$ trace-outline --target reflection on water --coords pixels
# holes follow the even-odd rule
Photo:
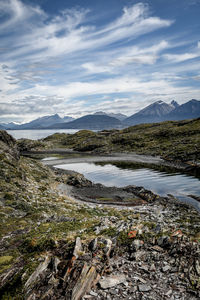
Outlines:
[[[93,163],[74,163],[70,164],[59,165],[55,167],[63,169],[72,170],[81,173],[88,179],[95,183],[99,183],[103,184],[107,186],[114,186],[121,187],[125,186],[130,185],[142,186],[160,195],[165,196],[169,194],[179,197],[182,201],[191,202],[200,208],[200,203],[192,199],[187,197],[187,195],[191,194],[199,196],[200,194],[200,181],[193,176],[177,173],[172,174],[165,172],[161,172],[154,170],[146,168],[132,169],[121,169],[111,164],[102,165],[98,165]]]

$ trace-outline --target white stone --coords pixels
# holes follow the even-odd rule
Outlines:
[[[110,288],[122,283],[125,283],[126,282],[126,278],[125,275],[121,274],[117,275],[113,275],[101,278],[99,282],[101,288],[104,289]]]

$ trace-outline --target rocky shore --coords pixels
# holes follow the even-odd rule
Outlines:
[[[195,300],[200,298],[200,250],[199,246],[200,238],[200,218],[198,212],[193,208],[176,200],[173,196],[163,198],[141,187],[131,186],[120,188],[108,188],[101,185],[96,185],[86,179],[80,174],[72,172],[66,173],[59,171],[54,171],[33,159],[22,157],[20,153],[20,149],[15,140],[4,132],[0,130],[0,165],[1,169],[0,202],[0,291],[2,299],[25,299],[29,300],[44,299],[74,300],[85,299],[146,299]]]

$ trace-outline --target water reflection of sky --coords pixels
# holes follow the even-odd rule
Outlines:
[[[50,129],[40,130],[37,129],[33,130],[8,130],[6,131],[16,139],[26,138],[29,139],[36,140],[44,138],[55,133],[68,133],[72,134],[80,130],[81,129]]]
[[[142,186],[160,195],[164,196],[168,194],[172,194],[175,196],[180,196],[181,200],[187,199],[187,195],[191,194],[200,196],[200,181],[195,177],[183,174],[176,173],[170,174],[165,172],[161,172],[150,169],[145,168],[137,169],[129,170],[131,169],[121,169],[115,166],[110,164],[103,165],[96,165],[93,163],[73,163],[71,164],[58,165],[57,168],[72,170],[83,174],[88,179],[96,183],[100,183],[109,186],[116,186],[121,187],[125,186],[130,185]],[[198,202],[198,204],[200,210],[200,205]],[[188,201],[193,202],[191,199]]]

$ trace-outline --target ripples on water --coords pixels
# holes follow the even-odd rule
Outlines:
[[[200,196],[200,181],[193,176],[177,173],[171,173],[161,172],[154,170],[146,168],[134,169],[121,169],[111,164],[101,165],[96,164],[92,163],[74,163],[70,164],[59,165],[55,167],[63,169],[72,170],[81,173],[88,179],[95,183],[99,183],[103,184],[107,186],[114,186],[121,187],[125,186],[130,185],[142,186],[162,196],[166,196],[167,194],[171,194],[179,198],[183,201],[189,202],[196,205],[199,210],[200,208],[200,204],[196,201],[186,196],[190,194]]]

